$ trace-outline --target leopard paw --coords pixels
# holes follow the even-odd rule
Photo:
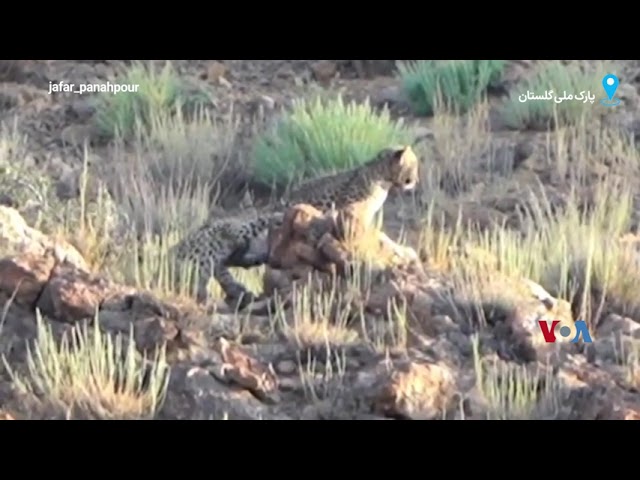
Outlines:
[[[420,260],[419,256],[415,249],[411,247],[398,245],[394,250],[394,253],[397,260],[406,263],[410,263],[419,262]]]
[[[227,295],[225,298],[225,302],[232,310],[239,311],[243,310],[256,301],[255,295],[249,292],[244,292],[237,295]]]

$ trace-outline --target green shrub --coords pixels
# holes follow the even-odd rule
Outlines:
[[[439,98],[442,102],[444,107],[463,113],[476,103],[490,84],[498,79],[501,74],[506,62],[502,60],[452,60],[448,61],[428,60],[421,60],[409,62],[398,62],[398,69],[404,90],[415,113],[419,115],[433,115]]]
[[[511,92],[502,112],[505,125],[514,129],[523,129],[546,130],[557,126],[575,124],[583,115],[587,111],[598,107],[590,101],[567,100],[557,103],[555,97],[562,98],[564,94],[578,95],[582,92],[586,98],[590,93],[592,98],[601,91],[601,83],[602,76],[583,70],[576,62],[565,65],[557,61],[553,61],[540,66],[534,75],[523,81]],[[537,96],[544,96],[550,89],[554,98],[547,100],[529,100],[522,102],[519,97],[530,92]]]
[[[371,159],[378,151],[390,145],[411,143],[413,139],[408,128],[400,121],[393,121],[386,110],[379,113],[375,112],[368,100],[362,104],[351,102],[347,103],[339,96],[329,100],[318,97],[313,101],[299,100],[295,102],[292,111],[285,114],[275,126],[257,139],[252,156],[254,173],[257,180],[265,183],[283,186],[292,181],[353,167]]]
[[[40,311],[36,310],[37,338],[27,348],[26,371],[11,368],[3,355],[2,362],[17,391],[30,397],[41,399],[46,410],[65,415],[69,418],[116,420],[129,420],[152,419],[164,402],[170,374],[170,368],[166,360],[166,351],[164,347],[157,348],[151,355],[142,355],[137,351],[132,326],[128,336],[122,333],[115,335],[102,332],[96,315],[94,327],[90,328],[87,323],[76,325],[57,340],[51,324],[42,318]]]
[[[143,126],[147,126],[150,118],[160,113],[167,112],[175,112],[179,109],[200,103],[205,100],[205,92],[195,92],[178,75],[168,61],[163,68],[158,71],[152,64],[135,63],[125,72],[121,79],[111,82],[123,85],[138,85],[137,92],[120,92],[116,94],[109,92],[99,93],[96,98],[96,124],[101,135],[110,138],[118,134],[126,137],[130,136],[139,122]]]

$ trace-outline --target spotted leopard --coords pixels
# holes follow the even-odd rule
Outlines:
[[[173,248],[172,254],[178,262],[193,262],[198,271],[197,301],[204,304],[209,296],[207,286],[212,276],[219,283],[228,300],[240,301],[240,305],[246,305],[254,299],[252,294],[230,274],[229,267],[249,268],[267,263],[268,255],[267,233],[269,228],[281,222],[286,208],[299,203],[309,204],[322,211],[348,209],[359,218],[363,225],[370,225],[386,200],[390,189],[394,187],[404,191],[414,189],[418,181],[419,160],[410,145],[383,149],[369,161],[355,168],[309,180],[299,185],[275,206],[251,214],[208,221],[186,237]],[[393,247],[396,243],[381,232],[381,240]]]

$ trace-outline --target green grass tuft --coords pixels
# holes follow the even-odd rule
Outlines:
[[[158,349],[151,359],[141,356],[136,350],[132,330],[127,338],[123,335],[112,336],[101,332],[99,327],[89,328],[86,323],[81,326],[75,326],[57,341],[51,328],[37,311],[37,338],[33,347],[29,346],[27,350],[28,373],[20,376],[3,360],[17,390],[24,394],[40,398],[49,406],[68,415],[100,419],[151,419],[164,400],[168,383],[170,370],[166,361],[164,347]]]
[[[255,175],[258,180],[267,184],[285,185],[290,181],[353,167],[370,159],[380,150],[392,144],[404,144],[413,141],[410,132],[401,121],[393,121],[386,110],[378,114],[367,101],[363,103],[346,102],[340,97],[326,101],[318,97],[314,100],[300,100],[295,103],[291,112],[287,114],[270,130],[257,139],[253,153],[253,166]]]
[[[136,63],[132,65],[116,83],[124,85],[138,85],[137,92],[101,93],[96,97],[96,125],[100,134],[108,138],[120,135],[126,138],[131,135],[139,124],[145,128],[153,116],[163,112],[174,113],[188,106],[194,106],[206,100],[204,92],[194,92],[178,74],[168,61],[162,69],[158,69],[151,64]]]
[[[411,62],[399,62],[398,67],[403,87],[407,95],[414,112],[419,115],[432,115],[436,109],[437,104],[441,101],[444,107],[461,112],[465,112],[481,99],[482,95],[488,86],[500,77],[506,62],[502,60],[453,60],[447,61],[422,60]]]

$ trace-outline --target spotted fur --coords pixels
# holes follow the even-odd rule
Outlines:
[[[267,232],[271,225],[275,226],[280,222],[287,207],[301,203],[309,204],[324,212],[333,208],[340,210],[348,209],[361,220],[364,225],[369,225],[383,205],[391,188],[411,191],[418,182],[418,160],[411,147],[404,146],[383,149],[369,162],[352,169],[306,181],[300,185],[275,206],[250,216],[233,217],[209,221],[183,239],[172,251],[179,262],[194,262],[198,272],[197,300],[204,303],[207,298],[207,285],[213,275],[229,299],[243,299],[241,303],[245,305],[253,299],[253,295],[230,274],[229,267],[249,268],[267,263],[268,254]]]

